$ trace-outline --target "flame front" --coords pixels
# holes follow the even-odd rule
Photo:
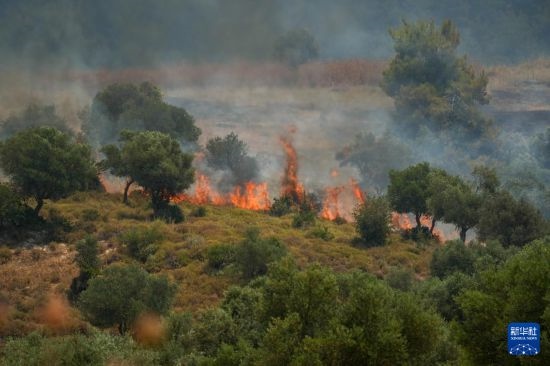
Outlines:
[[[286,165],[282,181],[281,195],[291,197],[296,202],[300,202],[304,193],[304,188],[298,179],[298,164],[296,151],[289,137],[281,137],[280,141],[284,149],[286,156]]]

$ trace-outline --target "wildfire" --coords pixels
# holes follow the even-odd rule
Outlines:
[[[329,187],[325,189],[325,197],[323,203],[323,207],[321,213],[321,217],[329,220],[333,220],[339,217],[341,217],[339,207],[339,195],[344,191],[344,187]]]
[[[343,217],[347,220],[351,220],[353,210],[357,203],[361,204],[365,202],[365,196],[358,183],[355,179],[351,178],[348,185],[333,187],[329,187],[325,189],[325,197],[323,201],[323,207],[321,213],[321,217],[329,220],[333,220],[339,217]]]
[[[400,214],[396,212],[392,212],[392,226],[398,229],[407,230],[412,229],[413,227],[410,220],[408,215],[406,214]]]
[[[225,194],[220,193],[212,187],[210,180],[205,174],[198,173],[193,194],[183,194],[173,197],[172,201],[176,203],[184,201],[199,205],[205,204],[224,205],[232,205],[240,208],[254,210],[267,210],[270,206],[267,183],[258,183],[250,182],[246,183],[244,189],[239,186],[235,187],[232,192]]]
[[[304,188],[298,179],[298,167],[297,154],[290,138],[282,136],[280,140],[286,155],[286,165],[284,175],[282,181],[282,186],[281,195],[291,197],[296,202],[300,202],[304,193]]]

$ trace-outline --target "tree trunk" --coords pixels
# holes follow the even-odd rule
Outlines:
[[[37,204],[34,210],[35,213],[38,217],[38,215],[40,211],[43,206],[44,202],[42,198],[37,198]]]
[[[461,239],[464,244],[466,239],[466,234],[468,230],[468,228],[464,227],[462,227],[460,231],[460,239]]]
[[[127,181],[126,184],[124,191],[123,202],[124,204],[128,204],[128,193],[130,186],[135,182],[133,181],[135,180],[131,179]]]
[[[430,228],[430,234],[433,235],[433,231],[435,227],[436,221],[435,217],[433,218],[432,219],[432,220]]]
[[[420,230],[421,228],[421,224],[420,219],[421,215],[417,213],[415,215],[416,225],[417,223],[417,229]]]
[[[125,334],[127,329],[126,330],[126,325],[124,321],[121,321],[121,324],[120,322],[118,328],[120,335],[124,335]]]

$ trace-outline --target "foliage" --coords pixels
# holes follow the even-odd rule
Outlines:
[[[105,269],[96,277],[90,280],[87,289],[81,293],[78,303],[83,314],[93,325],[105,327],[117,325],[120,333],[124,334],[132,325],[139,315],[145,312],[151,312],[161,315],[168,311],[175,292],[175,288],[166,277],[157,277],[150,275],[139,267],[131,265],[114,265]]]
[[[72,280],[68,293],[68,297],[71,302],[76,302],[80,293],[87,289],[89,280],[96,276],[99,272],[101,263],[99,256],[99,250],[97,240],[90,236],[89,236],[84,239],[79,241],[76,246],[77,251],[76,262],[79,269],[79,275]]]
[[[274,48],[274,56],[276,60],[283,62],[293,67],[296,67],[311,60],[316,59],[319,53],[319,47],[313,35],[307,29],[294,29],[289,31],[288,31],[277,39]]]
[[[35,213],[38,214],[43,205],[45,199],[57,199],[65,197],[78,190],[84,190],[98,187],[97,172],[91,156],[91,150],[87,145],[77,142],[73,142],[69,136],[51,127],[37,127],[20,132],[5,141],[0,147],[0,163],[3,170],[9,177],[13,185],[23,197],[33,197],[36,201]]]
[[[175,223],[175,224],[183,222],[186,219],[182,210],[178,205],[174,204],[170,204],[166,202],[161,202],[158,206],[154,215],[155,218],[163,220],[168,223]]]
[[[221,245],[216,245],[209,248],[207,254],[207,259],[208,267],[213,270],[218,271],[222,269],[228,265],[234,263],[236,258],[236,247],[233,245],[227,245],[219,244]]]
[[[194,118],[184,109],[167,104],[162,99],[162,94],[158,87],[149,82],[144,82],[138,85],[129,83],[112,84],[96,94],[93,101],[89,117],[83,124],[83,129],[90,140],[100,146],[115,141],[121,132],[126,129],[135,130],[157,131],[169,135],[175,139],[186,142],[196,142],[201,132],[199,128],[195,126]]]
[[[275,238],[261,238],[260,233],[258,229],[251,229],[246,232],[245,240],[238,246],[236,254],[236,263],[242,272],[244,279],[251,279],[257,276],[263,275],[267,272],[268,264],[282,258],[286,253],[286,248]]]
[[[310,237],[319,238],[325,241],[329,241],[333,239],[334,239],[334,234],[330,232],[328,227],[320,225],[316,226],[316,227],[309,231],[308,236]]]
[[[407,130],[416,134],[421,126],[425,126],[437,132],[450,129],[466,137],[476,137],[487,133],[491,123],[478,111],[478,106],[488,103],[486,88],[488,80],[484,72],[477,76],[473,66],[469,65],[465,57],[457,57],[456,52],[460,38],[458,30],[452,22],[447,20],[438,28],[433,21],[419,21],[415,23],[403,22],[402,26],[390,30],[396,54],[385,71],[382,86],[385,92],[395,99],[397,118]]]
[[[386,197],[373,197],[368,199],[361,205],[357,207],[354,213],[355,224],[355,228],[363,244],[367,246],[379,246],[385,244],[390,232],[390,210]]]
[[[291,197],[287,195],[283,195],[283,196],[276,198],[275,197],[273,203],[271,206],[269,210],[269,214],[272,216],[280,217],[290,213],[291,211],[293,202]]]
[[[25,204],[20,196],[8,185],[0,183],[0,228],[7,230],[14,229],[32,221],[32,210]]]
[[[149,257],[157,251],[158,245],[164,238],[164,236],[159,223],[154,223],[156,224],[146,227],[134,228],[120,235],[119,239],[121,243],[126,249],[131,257],[143,263],[145,263]]]
[[[197,207],[191,211],[190,216],[193,217],[204,217],[207,215],[207,211],[206,207],[202,206],[199,206]]]
[[[413,213],[415,216],[417,227],[419,230],[421,226],[420,217],[429,212],[427,202],[429,192],[428,188],[430,184],[430,173],[431,169],[428,163],[420,163],[400,171],[391,170],[389,174],[390,182],[387,194],[391,206],[397,213]]]
[[[457,271],[470,275],[474,270],[474,263],[475,259],[473,251],[467,247],[462,241],[451,241],[446,243],[443,247],[438,248],[434,251],[432,259],[430,264],[430,268],[432,275],[443,278]]]
[[[129,182],[135,182],[144,188],[151,198],[153,209],[156,216],[168,217],[174,221],[180,220],[170,211],[168,216],[166,210],[174,210],[166,207],[171,197],[189,187],[194,180],[194,170],[191,166],[193,155],[183,153],[177,141],[165,134],[155,131],[133,132],[125,130],[121,132],[120,141],[121,146],[107,145],[101,150],[106,154],[106,158],[102,163],[103,167],[111,170],[113,174],[127,177]]]
[[[216,169],[227,170],[231,173],[230,182],[231,185],[241,185],[253,180],[258,176],[258,166],[256,160],[248,155],[248,149],[246,143],[239,139],[237,134],[232,132],[223,138],[219,137],[212,138],[207,141],[206,148],[206,158],[209,166]]]
[[[531,204],[523,199],[517,200],[512,197],[511,194],[505,191],[500,191],[494,194],[486,196],[480,210],[480,219],[477,229],[478,236],[482,240],[494,239],[499,241],[505,246],[522,246],[535,239],[539,238],[545,234],[547,223],[538,210]]]
[[[0,122],[0,137],[1,139],[10,137],[17,133],[30,128],[43,127],[51,127],[68,134],[72,133],[65,120],[57,115],[55,109],[55,105],[46,105],[30,104],[19,114],[10,116],[5,120]]]
[[[305,228],[310,226],[314,224],[316,216],[314,211],[310,210],[300,210],[293,216],[292,223],[292,227],[297,228]]]
[[[461,344],[474,364],[515,364],[515,360],[507,354],[505,337],[495,335],[504,334],[507,324],[512,320],[518,319],[541,323],[541,349],[546,349],[550,346],[548,330],[550,325],[550,307],[548,303],[548,295],[550,291],[550,239],[547,237],[528,244],[525,248],[511,258],[499,269],[491,269],[482,273],[476,286],[464,292],[458,296],[457,301],[464,315],[464,319],[458,326],[458,339]],[[543,364],[550,362],[550,356],[542,351],[538,356],[537,361]]]

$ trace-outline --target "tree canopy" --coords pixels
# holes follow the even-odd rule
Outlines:
[[[191,143],[196,142],[201,132],[195,125],[194,119],[185,109],[170,105],[164,102],[159,88],[149,82],[144,82],[138,85],[129,83],[119,84],[111,84],[97,94],[94,98],[88,118],[84,120],[83,129],[90,141],[100,146],[115,141],[123,129],[157,131],[167,134],[180,141]]]
[[[121,132],[120,141],[120,146],[110,145],[103,147],[102,151],[107,158],[101,162],[101,166],[116,175],[126,177],[130,183],[135,182],[146,190],[150,197],[155,214],[160,214],[169,202],[170,198],[188,188],[194,180],[194,170],[191,166],[193,156],[182,151],[178,142],[169,135],[154,131],[145,131],[139,132],[126,130]]]
[[[120,333],[124,334],[132,325],[139,315],[145,312],[152,312],[159,315],[165,314],[169,309],[176,288],[169,283],[167,277],[155,277],[139,267],[131,265],[114,265],[107,268],[96,277],[90,280],[87,289],[80,294],[79,307],[83,313],[94,325],[106,327],[117,325]]]
[[[0,166],[10,179],[13,185],[22,196],[36,200],[35,212],[38,214],[43,205],[45,199],[59,199],[67,196],[75,191],[96,188],[98,184],[96,167],[91,155],[91,150],[88,145],[72,141],[70,136],[52,127],[37,127],[20,132],[10,138],[0,145]]]
[[[404,22],[401,26],[390,30],[390,35],[393,40],[396,54],[383,74],[382,87],[387,94],[395,99],[397,113],[396,120],[409,130],[416,133],[421,126],[425,126],[434,131],[451,130],[465,137],[478,137],[487,133],[492,123],[478,111],[478,106],[489,102],[486,90],[488,79],[484,73],[477,74],[473,66],[468,63],[466,57],[460,57],[455,53],[460,41],[459,33],[453,22],[446,20],[438,28],[433,21],[420,21],[413,23]]]

